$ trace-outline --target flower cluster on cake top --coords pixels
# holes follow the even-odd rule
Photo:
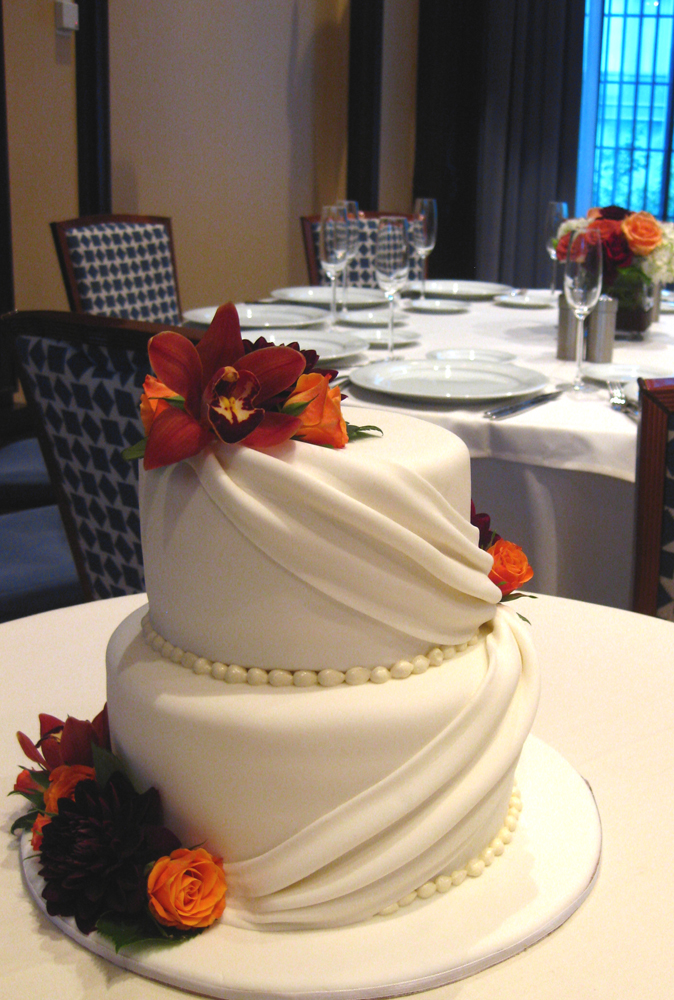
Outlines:
[[[644,211],[634,212],[619,206],[612,205],[600,208],[591,208],[585,218],[565,220],[558,229],[556,250],[557,258],[562,261],[566,260],[569,244],[574,232],[579,231],[597,232],[602,242],[603,272],[602,291],[623,301],[629,297],[630,290],[636,291],[654,282],[666,283],[674,280],[674,223],[657,221],[651,213]]]
[[[154,787],[138,794],[111,749],[106,708],[91,722],[68,717],[65,722],[49,714],[40,714],[40,739],[35,743],[23,733],[17,733],[20,746],[34,766],[22,769],[12,791],[28,799],[31,809],[16,820],[11,831],[31,831],[31,846],[41,859],[39,873],[46,882],[42,893],[49,914],[74,918],[79,931],[88,934],[95,930],[112,939],[116,949],[139,941],[178,940],[190,937],[214,923],[224,912],[226,887],[222,861],[200,847],[189,849],[182,847],[177,837],[161,823],[160,797]]]
[[[493,559],[493,564],[489,574],[489,579],[498,586],[502,593],[501,602],[508,601],[524,595],[517,593],[517,589],[533,578],[534,571],[521,547],[504,539],[491,528],[491,517],[486,513],[478,513],[471,499],[471,522],[479,531],[479,547],[489,553]]]
[[[150,339],[148,346],[149,360],[155,375],[147,375],[141,400],[141,418],[147,436],[123,453],[126,459],[143,457],[145,469],[155,469],[195,456],[212,442],[240,443],[255,448],[268,448],[294,438],[318,445],[341,448],[351,439],[379,430],[371,427],[357,427],[347,424],[342,414],[340,388],[329,385],[337,371],[319,369],[317,352],[301,349],[297,343],[274,346],[261,337],[253,343],[242,338],[238,315],[232,302],[219,307],[208,330],[196,344],[178,332],[165,331]]]

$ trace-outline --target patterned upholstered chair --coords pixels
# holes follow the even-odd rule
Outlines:
[[[176,325],[182,322],[171,222],[169,218],[123,215],[100,215],[50,223],[70,307],[73,311],[113,317]]]
[[[143,591],[144,584],[138,508],[137,463],[124,461],[120,452],[144,436],[138,406],[144,378],[148,371],[147,340],[166,326],[71,313],[17,312],[0,318],[0,336],[13,338],[19,362],[19,376],[36,424],[82,588],[87,599],[108,597]]]
[[[355,257],[349,264],[348,279],[350,287],[377,288],[377,282],[374,267],[375,250],[378,221],[381,216],[394,213],[361,212],[359,218],[360,237],[358,250]],[[319,241],[320,215],[300,217],[310,285],[328,284],[329,280],[320,265]],[[422,280],[424,265],[413,252],[410,256],[410,266],[409,277],[410,281]]]
[[[639,380],[641,408],[637,469],[637,499],[635,567],[633,605],[635,611],[674,621],[674,379]]]

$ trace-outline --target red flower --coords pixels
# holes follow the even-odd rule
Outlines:
[[[13,790],[14,791],[24,795],[29,795],[36,792],[43,792],[42,787],[35,780],[28,769],[23,769],[20,773],[15,783]]]
[[[16,734],[22,750],[30,760],[49,772],[62,764],[92,766],[92,757],[91,746],[92,742],[105,749],[110,750],[110,739],[106,706],[91,722],[68,717],[65,722],[49,714],[40,714],[40,739],[36,745],[22,732]]]
[[[152,338],[148,346],[150,361],[157,377],[152,384],[153,398],[159,400],[150,416],[151,422],[144,457],[144,468],[158,468],[198,454],[211,439],[213,433],[228,444],[244,440],[251,447],[266,447],[288,440],[299,427],[299,419],[286,414],[266,411],[265,405],[294,385],[305,368],[305,359],[300,352],[286,346],[272,346],[246,352],[235,307],[229,303],[218,309],[210,327],[196,346],[181,334],[166,331]],[[167,390],[160,398],[157,381]]]

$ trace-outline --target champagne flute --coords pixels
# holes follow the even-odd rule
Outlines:
[[[336,279],[345,267],[347,262],[348,230],[348,224],[345,210],[335,205],[322,207],[319,235],[319,250],[321,266],[329,278],[332,290],[331,305],[331,325],[335,324],[337,316],[336,301]]]
[[[588,388],[583,379],[582,371],[584,329],[584,321],[596,304],[601,293],[603,264],[601,235],[598,230],[589,229],[576,231],[572,235],[568,246],[565,265],[564,286],[565,297],[576,318],[576,371],[573,382],[573,390],[578,391]]]
[[[394,295],[407,284],[409,273],[409,248],[407,219],[403,217],[380,217],[378,224],[375,248],[375,272],[378,285],[384,292],[389,302],[389,327],[388,360],[393,360],[394,328]]]
[[[347,245],[346,264],[343,271],[343,291],[342,314],[346,315],[348,311],[347,300],[349,269],[351,263],[356,257],[360,240],[359,225],[359,210],[358,203],[353,200],[340,200],[336,204],[346,212],[347,224]]]
[[[415,200],[412,224],[412,244],[417,255],[421,261],[422,283],[421,300],[425,300],[426,266],[426,259],[435,247],[437,228],[437,207],[436,200],[431,198],[419,198]]]
[[[566,202],[549,201],[547,209],[545,223],[545,230],[546,250],[552,261],[551,297],[554,299],[556,292],[556,272],[557,262],[556,249],[557,235],[560,224],[568,218],[568,206]]]

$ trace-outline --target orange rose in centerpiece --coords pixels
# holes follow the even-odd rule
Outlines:
[[[533,571],[521,547],[504,539],[500,539],[487,550],[492,556],[495,561],[488,577],[501,589],[504,596],[509,594],[530,580],[533,576]]]
[[[157,861],[150,872],[147,883],[149,907],[152,915],[161,925],[186,929],[207,928],[222,915],[225,907],[226,884],[221,858],[215,858],[203,848],[191,850],[180,848]]]
[[[648,212],[642,211],[628,216],[620,224],[631,251],[638,256],[648,256],[662,241],[662,229],[652,214]]]
[[[83,780],[95,780],[95,772],[93,768],[85,765],[61,765],[52,770],[49,776],[49,785],[44,796],[46,813],[58,813],[58,800],[62,798],[72,799],[76,785]]]
[[[315,372],[299,376],[295,389],[288,398],[284,406],[284,412],[298,415],[300,426],[293,436],[309,443],[341,448],[347,444],[348,436],[346,425],[341,412],[341,393],[339,387],[329,387],[330,376]]]
[[[40,813],[36,818],[31,829],[31,846],[34,851],[39,851],[41,847],[43,837],[42,832],[43,828],[51,822],[50,817]]]

